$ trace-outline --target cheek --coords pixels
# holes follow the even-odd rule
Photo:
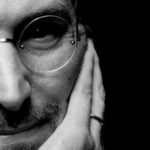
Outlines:
[[[36,101],[33,103],[36,103],[38,105],[42,105],[50,102],[54,102],[62,106],[63,105],[65,105],[69,97],[72,90],[74,84],[78,75],[79,70],[78,67],[77,67],[72,70],[68,71],[64,74],[63,72],[59,72],[58,74],[54,76],[43,77],[36,77],[32,85],[32,94],[34,98],[32,98]]]
[[[73,88],[76,82],[76,80],[79,74],[81,66],[83,56],[86,49],[86,42],[87,44],[86,37],[84,40],[83,38],[81,44],[78,45],[78,49],[75,55],[69,64],[65,67],[64,68],[57,71],[44,76],[40,75],[41,76],[37,75],[32,76],[31,83],[32,88],[32,92],[31,97],[32,95],[32,100],[33,104],[42,109],[44,106],[49,104],[50,103],[56,103],[60,106],[62,113],[60,114],[64,115],[67,109],[66,109],[68,105],[68,101]]]
[[[53,77],[52,76],[41,78],[41,77],[39,78],[37,77],[32,85],[32,92],[31,96],[32,102],[33,107],[37,110],[43,112],[45,108],[49,106],[55,104],[53,105],[59,106],[59,111],[57,115],[58,115],[57,124],[58,125],[61,123],[66,114],[68,105],[68,101],[70,97],[70,95],[74,86],[76,79],[77,78],[79,69],[78,68],[74,68],[72,71],[68,72],[65,74],[61,72],[57,76]],[[52,111],[54,110],[49,110]]]

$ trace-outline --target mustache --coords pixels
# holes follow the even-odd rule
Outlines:
[[[45,106],[43,108],[37,107],[32,104],[30,99],[27,99],[23,104],[19,111],[10,111],[1,106],[0,107],[0,131],[2,130],[13,129],[21,127],[26,126],[32,122],[45,121],[53,122],[54,125],[59,115],[60,111],[60,107],[57,103],[53,101],[54,102],[49,103]]]

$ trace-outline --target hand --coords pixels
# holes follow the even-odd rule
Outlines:
[[[88,47],[88,49],[85,54],[82,69],[77,82],[71,96],[69,105],[67,113],[63,121],[50,138],[41,146],[40,150],[101,150],[102,148],[100,142],[101,126],[99,122],[94,119],[90,119],[90,115],[91,113],[100,117],[101,118],[103,117],[104,105],[104,90],[102,82],[102,78],[99,65],[99,61],[96,53],[94,50],[93,44],[91,40],[89,40]]]

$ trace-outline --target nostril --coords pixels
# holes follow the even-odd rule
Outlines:
[[[28,117],[30,113],[31,107],[31,101],[30,97],[27,97],[27,98],[23,103],[19,110],[15,111],[8,109],[0,104],[0,123],[1,127],[4,127],[5,129],[6,125],[9,127],[15,127],[16,129],[16,125],[18,125],[22,122],[24,122],[24,120],[28,120]]]

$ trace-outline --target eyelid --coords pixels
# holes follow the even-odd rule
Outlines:
[[[19,36],[24,28],[33,20],[39,17],[47,15],[52,15],[57,16],[63,18],[69,22],[71,25],[73,21],[71,15],[72,14],[70,14],[68,9],[64,7],[60,8],[49,8],[51,9],[46,8],[41,10],[37,10],[39,11],[32,14],[30,14],[23,18],[14,28],[14,37],[15,41],[18,41]]]
[[[68,21],[63,18],[60,17],[55,15],[43,15],[45,16],[41,16],[34,19],[26,25],[24,29],[22,31],[20,35],[17,43],[19,44],[17,45],[21,45],[22,44],[21,41],[23,35],[26,30],[30,25],[39,20],[43,18],[43,19],[49,17],[53,18],[57,18],[61,20],[62,20],[68,24],[69,24]]]

